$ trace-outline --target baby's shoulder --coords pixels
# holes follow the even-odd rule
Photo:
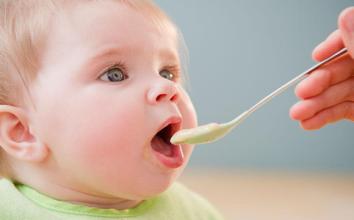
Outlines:
[[[160,196],[160,199],[164,201],[161,203],[166,205],[165,209],[169,210],[171,207],[166,206],[171,205],[173,210],[183,213],[182,219],[199,219],[218,220],[223,219],[217,210],[204,198],[195,192],[192,191],[182,184],[180,183],[174,183],[167,191]]]
[[[18,189],[15,183],[10,180],[3,178],[2,180],[0,177],[0,220],[17,220],[19,219],[24,220],[43,219],[47,219],[56,220],[61,219],[54,215],[48,215],[49,211],[48,211],[43,208],[36,205],[23,195]]]
[[[18,194],[16,188],[12,182],[7,179],[4,178],[0,178],[0,219],[14,219],[10,216],[14,215],[12,213],[21,211],[18,206],[19,195]]]
[[[206,205],[210,205],[210,203],[203,197],[197,193],[193,191],[186,186],[181,183],[177,182],[175,183],[174,183],[166,193],[170,198],[172,200],[180,200],[188,203],[192,203],[197,204],[202,206]]]
[[[0,207],[2,207],[2,204],[6,203],[7,204],[11,201],[16,193],[16,188],[14,185],[10,180],[3,178],[0,177]]]

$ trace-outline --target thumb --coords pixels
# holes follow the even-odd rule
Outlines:
[[[354,59],[354,7],[350,7],[341,12],[341,13],[339,17],[338,22],[339,29],[341,33],[343,41],[345,46],[348,50],[351,57]]]

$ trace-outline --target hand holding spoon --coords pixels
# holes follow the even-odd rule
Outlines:
[[[348,51],[345,47],[328,58],[317,64],[312,67],[291,80],[283,85],[261,100],[249,109],[238,116],[234,119],[228,122],[220,124],[216,123],[211,123],[194,128],[181,130],[174,134],[171,139],[171,143],[175,144],[179,144],[183,143],[192,144],[209,143],[218,140],[224,136],[245,119],[255,111],[261,107],[276,96],[280,94],[293,85],[307,77],[308,73],[309,74],[323,65],[344,54]]]

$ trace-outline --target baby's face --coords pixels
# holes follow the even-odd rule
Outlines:
[[[177,81],[179,64],[176,33],[172,27],[166,27],[161,31],[148,19],[139,12],[113,1],[103,1],[99,3],[91,1],[59,15],[54,21],[49,32],[47,46],[42,56],[42,67],[32,88],[33,101],[36,107],[30,114],[32,132],[50,148],[50,157],[47,163],[55,176],[51,180],[80,191],[111,197],[119,197],[133,199],[149,197],[166,189],[182,170],[189,158],[192,150],[190,145],[174,146],[166,143],[172,134],[178,129],[196,127],[196,116],[191,101]],[[166,132],[156,134],[167,125]]]

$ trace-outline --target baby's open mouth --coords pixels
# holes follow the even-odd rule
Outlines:
[[[151,145],[154,152],[156,156],[160,161],[162,163],[166,166],[170,168],[176,168],[182,165],[183,163],[183,154],[182,149],[180,145],[175,145],[170,142],[170,140],[174,133],[175,133],[180,129],[181,125],[180,121],[176,122],[172,122],[170,123],[166,126],[161,129],[153,138],[151,142]]]
[[[165,127],[156,134],[152,141],[153,142],[157,143],[152,145],[152,146],[154,150],[159,152],[167,156],[172,156],[173,154],[173,149],[172,151],[173,144],[170,143],[170,139],[175,132],[176,124],[169,124],[169,125]]]

